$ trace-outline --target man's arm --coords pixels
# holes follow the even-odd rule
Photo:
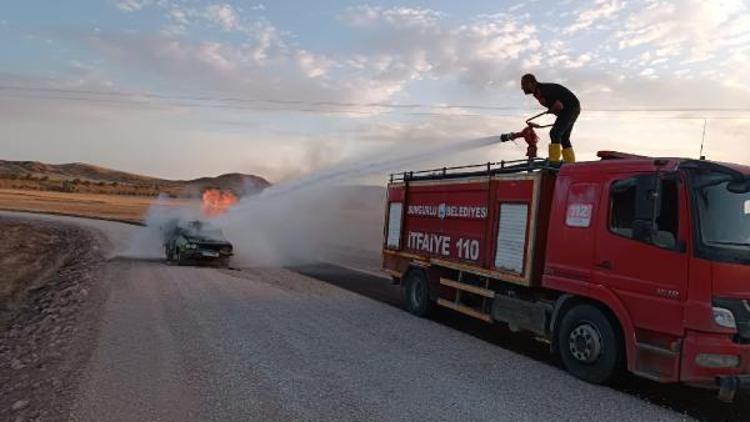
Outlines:
[[[562,102],[559,100],[557,100],[549,107],[548,112],[549,112],[556,115],[564,109]]]
[[[540,84],[539,89],[540,96],[544,98],[544,102],[541,104],[548,108],[548,112],[557,115],[563,108],[563,104],[561,100],[560,86],[553,84]]]

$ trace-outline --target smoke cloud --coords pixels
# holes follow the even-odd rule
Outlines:
[[[457,142],[438,143],[420,142],[407,146],[382,148],[363,157],[356,157],[307,175],[271,187],[258,194],[243,198],[224,213],[211,219],[211,223],[221,228],[234,247],[233,265],[285,266],[330,260],[342,254],[366,254],[377,257],[382,237],[384,210],[384,188],[357,184],[369,176],[382,176],[384,181],[389,172],[403,171],[407,167],[470,150],[486,147],[497,143],[498,138],[494,136]],[[172,208],[157,202],[148,213],[145,228],[138,231],[131,241],[126,255],[136,257],[162,257],[163,227],[175,218],[184,221],[207,218],[197,210]]]
[[[436,158],[492,145],[499,140],[495,136],[458,142],[451,142],[434,145],[422,142],[406,147],[382,149],[365,157],[359,157],[272,187],[257,195],[245,198],[214,222],[222,228],[235,246],[236,260],[240,265],[291,265],[330,259],[343,252],[377,253],[382,238],[385,189],[353,185],[367,176],[382,175],[384,181],[387,173],[403,170],[407,166],[427,162]]]

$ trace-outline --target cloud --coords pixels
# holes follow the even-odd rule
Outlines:
[[[187,34],[187,27],[184,25],[168,25],[163,27],[160,32],[161,34],[169,37],[182,36]]]
[[[695,122],[684,118],[702,118],[705,114],[606,112],[593,111],[602,108],[617,109],[659,107],[746,107],[742,101],[750,92],[746,74],[750,64],[750,20],[744,3],[728,0],[725,12],[707,2],[651,0],[639,3],[597,0],[571,16],[551,7],[552,23],[523,11],[475,16],[449,16],[437,10],[422,8],[362,6],[347,9],[339,18],[339,27],[329,29],[346,40],[345,47],[326,45],[262,16],[256,8],[221,2],[209,5],[170,0],[144,1],[122,1],[124,12],[144,11],[150,5],[155,24],[137,32],[114,28],[92,33],[65,35],[65,42],[91,59],[68,63],[64,78],[49,81],[49,85],[101,89],[113,86],[128,92],[150,92],[208,98],[213,106],[190,108],[181,101],[128,98],[125,104],[92,101],[86,109],[87,116],[106,116],[105,122],[125,113],[129,124],[145,121],[160,135],[176,143],[183,135],[197,143],[202,139],[234,143],[232,159],[263,167],[276,179],[299,174],[347,156],[349,148],[360,151],[373,143],[426,143],[474,138],[520,128],[523,114],[532,114],[539,106],[519,91],[518,76],[531,70],[542,80],[565,83],[581,98],[585,110],[575,134],[575,145],[591,158],[596,149],[648,149],[649,154],[691,152],[680,137],[692,136]],[[508,116],[506,111],[432,107],[416,110],[396,108],[410,103],[489,105],[521,107]],[[718,146],[745,130],[747,126],[717,126],[711,137]],[[42,115],[82,110],[83,103],[72,101],[45,104]],[[492,150],[492,157],[518,157],[524,153],[509,144]],[[205,121],[250,121],[244,130],[209,124]],[[482,155],[440,158],[458,163],[485,160]],[[33,133],[39,145],[43,137],[29,122],[22,133]],[[165,127],[169,125],[190,126],[190,136]],[[0,106],[17,118],[19,111],[8,101]],[[28,103],[22,119],[39,119]],[[103,138],[124,125],[117,124],[101,132]],[[69,126],[68,139],[76,138],[76,127]],[[152,140],[156,137],[142,130],[137,135]],[[198,145],[189,157],[200,157]],[[216,154],[212,163],[219,167],[221,158]],[[284,126],[289,133],[273,132]],[[713,55],[712,61],[695,61]],[[73,121],[82,126],[84,117]],[[258,144],[265,155],[258,157]]]
[[[596,0],[591,8],[578,12],[578,16],[575,22],[571,25],[565,28],[563,32],[565,34],[573,34],[582,30],[587,29],[599,21],[605,19],[611,19],[615,18],[618,12],[623,9],[625,3],[620,0]]]
[[[213,42],[207,42],[200,45],[195,53],[196,58],[203,61],[213,68],[221,71],[225,71],[235,69],[234,65],[227,56],[226,48],[224,44]]]
[[[188,12],[187,12],[179,7],[175,6],[169,11],[169,17],[176,23],[182,25],[189,25],[191,22],[188,16]]]
[[[375,6],[363,5],[348,8],[343,17],[344,21],[354,26],[375,26],[382,23],[395,27],[419,27],[423,28],[432,27],[438,24],[440,20],[444,17],[443,13],[427,8],[416,8],[402,7],[384,8]]]
[[[647,69],[643,69],[639,74],[640,76],[647,77],[654,77],[655,72],[653,68],[645,68]]]
[[[311,53],[305,50],[300,50],[296,52],[296,61],[298,65],[305,73],[309,78],[316,78],[325,75],[327,69],[331,66],[332,62],[324,56],[319,56]]]
[[[360,23],[368,22],[369,37],[365,42],[355,46],[349,57],[337,60],[358,69],[368,68],[377,71],[372,77],[379,80],[388,80],[392,86],[408,87],[408,82],[444,78],[457,79],[474,89],[486,90],[487,86],[497,81],[504,82],[510,78],[515,79],[521,63],[527,56],[540,50],[542,46],[536,27],[528,18],[504,14],[481,15],[455,23],[437,19],[419,20],[420,25],[395,25],[382,17],[386,14],[380,8],[356,8],[360,12],[357,16]]]
[[[750,24],[750,12],[746,3],[740,0],[730,0],[719,2],[709,2],[697,0],[687,0],[673,1],[655,0],[647,3],[646,7],[639,8],[631,13],[626,19],[622,29],[618,30],[616,36],[621,50],[645,45],[652,47],[686,52],[687,59],[696,62],[708,60],[718,52],[742,39],[747,35],[747,29]]]
[[[254,41],[254,45],[251,46],[251,55],[252,59],[259,63],[265,62],[272,49],[282,52],[286,51],[287,47],[285,42],[280,35],[276,27],[269,22],[264,20],[259,20],[252,25],[248,32],[250,36]]]
[[[265,18],[247,15],[227,4],[211,5],[210,22],[223,30],[233,28],[247,38],[239,42],[211,40],[210,34],[202,42],[144,37],[123,42],[111,36],[99,46],[106,51],[116,50],[126,66],[139,66],[145,72],[152,67],[168,73],[170,79],[187,79],[206,89],[257,97],[299,100],[313,102],[378,103],[408,97],[421,81],[450,81],[476,93],[480,99],[505,98],[500,102],[524,104],[516,85],[518,75],[530,71],[544,79],[562,81],[584,95],[606,93],[642,103],[690,102],[680,91],[684,78],[719,79],[719,72],[691,71],[688,63],[675,70],[675,76],[653,91],[645,92],[643,84],[664,76],[665,66],[676,66],[673,58],[681,52],[680,46],[670,42],[658,43],[646,52],[640,51],[635,58],[622,59],[612,54],[606,41],[593,50],[558,36],[559,30],[538,26],[534,17],[524,14],[501,13],[447,21],[441,11],[421,8],[362,6],[348,8],[340,18],[358,32],[365,26],[369,37],[351,44],[346,52],[321,54],[278,28]],[[578,14],[576,22],[591,28],[601,21],[624,15],[625,27],[633,29],[643,13],[673,5],[661,0],[649,0],[645,6],[614,0],[598,0]],[[699,88],[695,96],[712,103],[710,92],[721,92],[720,98],[728,98],[715,82]],[[342,116],[361,117],[381,113],[384,109],[348,107],[355,112]],[[746,66],[741,50],[725,57],[726,64],[739,68]],[[738,86],[746,83],[740,74],[724,74],[724,85]],[[622,30],[611,32],[611,41],[620,42]],[[206,69],[200,73],[185,75],[184,68]],[[175,19],[197,19],[188,10]],[[734,19],[725,12],[716,22]],[[743,34],[734,29],[727,29],[736,39]],[[199,19],[210,19],[204,13]]]
[[[116,3],[116,7],[120,10],[124,12],[129,13],[139,11],[145,7],[151,4],[153,2],[150,0],[121,0]]]
[[[222,4],[218,5],[211,5],[206,8],[205,15],[208,20],[220,26],[224,31],[232,31],[240,28],[239,20],[234,8],[228,4]]]
[[[161,91],[186,85],[198,87],[197,92],[212,92],[218,95],[281,100],[275,107],[290,108],[283,100],[303,101],[312,103],[323,102],[363,103],[386,101],[393,95],[403,89],[406,82],[415,76],[413,68],[387,56],[367,58],[361,70],[342,64],[327,56],[313,53],[308,50],[289,47],[279,38],[273,26],[262,26],[252,39],[240,45],[215,41],[193,42],[187,39],[176,39],[166,36],[145,36],[137,34],[107,33],[87,37],[86,43],[99,54],[131,73],[147,73],[162,80]]]
[[[583,67],[587,64],[592,60],[592,55],[583,53],[585,54],[581,54],[574,58],[571,58],[567,56],[563,56],[563,66],[567,69],[574,69]]]
[[[474,49],[468,48],[476,58],[483,60],[490,60],[500,62],[506,59],[516,59],[523,53],[538,50],[542,45],[535,35],[537,31],[535,25],[520,22],[515,16],[504,14],[479,16],[473,23],[459,27],[450,34],[466,47],[474,45]]]

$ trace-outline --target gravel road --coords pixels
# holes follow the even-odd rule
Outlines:
[[[102,281],[109,287],[91,357],[81,371],[79,385],[71,404],[70,421],[299,420],[515,420],[600,420],[690,420],[687,416],[610,388],[593,386],[574,379],[561,370],[430,320],[416,318],[397,308],[283,268],[247,268],[240,271],[168,266],[156,259],[118,257],[117,252],[136,227],[115,223],[46,216],[74,222],[108,237],[113,251]]]
[[[106,307],[99,341],[86,373],[71,419],[85,421],[126,420],[347,420],[579,420],[592,417],[601,420],[681,420],[681,416],[609,389],[588,385],[552,368],[427,320],[417,319],[399,310],[352,293],[282,269],[250,269],[239,272],[223,272],[212,269],[166,266],[160,262],[118,261],[110,265],[112,292]]]

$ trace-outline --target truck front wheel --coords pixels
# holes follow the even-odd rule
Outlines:
[[[405,282],[405,293],[406,305],[409,312],[417,316],[423,317],[428,315],[432,309],[433,305],[430,296],[429,285],[427,279],[421,271],[410,271],[406,277]]]
[[[623,366],[624,356],[621,338],[609,318],[596,306],[586,304],[577,306],[571,309],[563,316],[557,340],[560,355],[565,368],[576,377],[585,381],[596,384],[604,384],[610,382]]]

